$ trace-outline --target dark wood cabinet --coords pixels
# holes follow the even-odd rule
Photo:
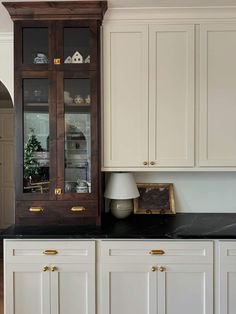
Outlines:
[[[12,2],[4,3],[14,22],[15,82],[16,136],[16,224],[35,224],[44,223],[69,224],[100,223],[102,195],[100,164],[100,25],[107,6],[105,1],[81,1],[77,2]]]

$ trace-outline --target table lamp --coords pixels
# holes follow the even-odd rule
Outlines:
[[[132,173],[112,173],[108,181],[104,195],[105,198],[111,199],[110,208],[112,214],[117,218],[125,218],[130,215],[133,210],[133,199],[139,197],[139,192],[135,181]]]

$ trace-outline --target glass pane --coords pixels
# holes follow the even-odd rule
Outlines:
[[[90,33],[90,29],[87,27],[82,28],[82,27],[78,28],[75,28],[71,27],[72,28],[64,28],[64,63],[90,63],[90,49],[89,45]]]
[[[65,112],[65,193],[91,193],[91,128],[90,105],[90,79],[66,79],[64,84],[65,88],[64,94]]]
[[[49,193],[49,115],[48,92],[48,79],[24,79],[23,84],[24,134],[24,162],[23,167],[24,183],[23,193]]]
[[[47,64],[48,62],[48,28],[24,28],[23,31],[23,64]]]

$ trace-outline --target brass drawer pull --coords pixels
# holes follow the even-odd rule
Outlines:
[[[150,165],[154,166],[152,165],[155,165],[155,163],[156,162],[152,161],[151,160]]]
[[[154,272],[158,270],[159,269],[155,266],[152,266],[151,271]]]
[[[70,209],[70,210],[74,212],[81,212],[86,210],[85,207],[81,206],[75,206]]]
[[[151,255],[163,255],[166,253],[162,250],[152,250],[148,253]]]
[[[144,166],[148,165],[148,163],[149,162],[145,161],[143,163]]]
[[[56,250],[46,250],[42,253],[45,255],[54,255],[58,254],[58,251]]]
[[[44,208],[42,207],[30,207],[29,210],[31,212],[43,212],[44,210]]]

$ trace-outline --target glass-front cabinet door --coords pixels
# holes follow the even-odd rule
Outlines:
[[[16,55],[17,62],[15,62],[16,65],[25,69],[29,69],[33,67],[38,70],[48,69],[53,63],[52,53],[55,53],[55,40],[52,34],[54,26],[51,22],[45,21],[41,21],[37,23],[29,21],[22,22],[15,22],[15,36],[18,41],[19,39],[19,49]],[[18,27],[18,23],[20,23],[20,27]]]
[[[58,186],[61,190],[60,199],[70,199],[72,193],[74,198],[94,198],[97,192],[97,180],[96,175],[97,171],[96,166],[97,162],[95,156],[98,149],[98,141],[97,122],[95,118],[97,113],[97,103],[94,76],[93,74],[81,74],[71,75],[71,73],[61,73],[58,77],[58,110],[57,133],[59,135],[58,148],[58,158],[57,162],[58,168]]]
[[[22,85],[21,101],[22,116],[21,127],[22,131],[17,134],[17,145],[21,145],[23,149],[22,154],[17,156],[19,165],[17,168],[21,174],[22,182],[18,182],[17,187],[18,193],[22,195],[24,199],[49,199],[52,194],[52,190],[54,181],[56,164],[55,166],[51,161],[51,157],[55,156],[55,151],[52,151],[51,142],[51,132],[55,127],[52,123],[51,118],[56,113],[52,101],[52,94],[50,90],[51,79],[45,75],[39,75],[39,73],[35,73],[21,79]],[[20,136],[22,132],[22,139]]]
[[[59,44],[58,47],[58,56],[60,60],[61,65],[67,70],[84,69],[90,69],[96,67],[97,57],[97,21],[82,21],[78,22],[68,21],[64,21],[62,22],[58,22],[57,26],[58,34],[57,39]]]

